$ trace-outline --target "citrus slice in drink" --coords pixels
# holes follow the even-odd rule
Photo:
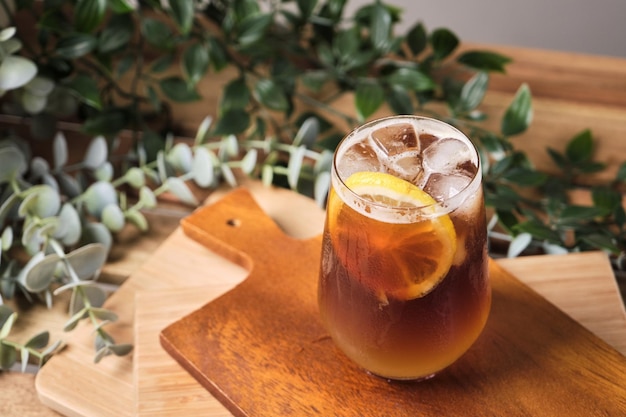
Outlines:
[[[341,201],[335,193],[331,194],[329,202],[328,228],[336,254],[352,278],[357,280],[376,294],[382,302],[386,303],[389,297],[402,300],[419,298],[429,293],[443,280],[452,264],[456,250],[456,235],[454,226],[448,214],[427,213],[437,203],[429,194],[412,184],[389,174],[377,172],[356,172],[345,181],[345,185],[356,194],[373,204],[347,204]],[[394,208],[394,216],[379,217],[374,213],[381,211],[373,205]],[[415,209],[424,215],[416,218],[402,218]]]

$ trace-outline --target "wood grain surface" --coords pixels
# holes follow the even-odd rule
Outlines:
[[[316,288],[320,249],[320,239],[295,240],[283,234],[260,210],[245,190],[238,190],[211,206],[197,212],[184,220],[183,228],[188,235],[250,271],[248,278],[232,290],[164,329],[160,341],[167,351],[236,416],[294,415],[379,416],[406,415],[525,415],[550,416],[565,409],[571,416],[587,416],[597,412],[615,416],[626,413],[626,390],[621,383],[626,377],[626,358],[492,262],[490,269],[494,291],[493,307],[487,327],[478,343],[456,363],[432,380],[418,384],[389,382],[365,373],[337,351],[317,317]],[[376,404],[365,409],[364,404]]]

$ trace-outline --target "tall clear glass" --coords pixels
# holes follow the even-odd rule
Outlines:
[[[384,378],[405,380],[428,378],[453,363],[475,342],[485,325],[491,305],[491,288],[489,284],[485,210],[483,197],[481,168],[477,150],[462,132],[442,121],[414,116],[395,116],[366,123],[345,137],[336,150],[331,175],[331,187],[327,205],[318,295],[321,316],[336,345],[351,359],[367,371]]]

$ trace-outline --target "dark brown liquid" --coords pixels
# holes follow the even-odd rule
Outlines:
[[[375,254],[368,253],[368,240],[377,234],[375,230],[368,230],[361,220],[363,216],[344,204],[341,210],[345,210],[343,221],[355,221],[356,231],[351,242],[333,242],[333,232],[327,225],[323,240],[322,265],[319,284],[319,303],[322,317],[334,341],[352,360],[373,373],[385,377],[397,379],[415,379],[428,376],[448,366],[462,355],[478,337],[485,324],[491,304],[491,292],[488,279],[488,259],[486,245],[485,213],[481,195],[476,195],[480,204],[474,204],[474,212],[457,216],[454,212],[450,213],[458,238],[457,255],[453,264],[444,279],[430,292],[424,296],[408,300],[390,298],[382,299],[370,285],[364,285],[355,266],[367,267],[367,260]],[[352,245],[364,251],[359,255],[362,262],[348,263],[338,254],[345,250],[340,245]],[[336,194],[331,193],[331,200],[338,198]],[[411,251],[403,251],[405,257]]]

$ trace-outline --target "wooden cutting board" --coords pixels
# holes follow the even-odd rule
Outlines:
[[[98,365],[93,364],[92,331],[91,326],[85,326],[68,335],[70,348],[51,360],[38,374],[36,383],[40,401],[65,415],[108,417],[131,416],[222,416],[231,414],[185,371],[159,346],[158,333],[173,321],[189,313],[229,290],[245,279],[248,271],[222,258],[186,236],[178,229],[156,250],[151,258],[127,279],[125,283],[106,303],[118,313],[119,321],[109,329],[118,341],[135,342],[134,357],[108,357]],[[506,268],[528,281],[530,285],[604,339],[626,353],[626,322],[623,305],[616,289],[616,284],[606,257],[600,253],[582,253],[559,257],[549,256],[529,257],[506,260]],[[251,182],[246,185],[265,213],[276,221],[284,232],[296,238],[308,238],[320,233],[323,223],[323,211],[309,199],[288,190],[263,187],[259,182]],[[217,201],[225,192],[215,192],[210,201]]]
[[[420,383],[392,383],[366,374],[337,351],[319,321],[316,306],[316,287],[320,250],[320,236],[304,240],[294,239],[282,233],[262,211],[245,190],[237,190],[213,205],[201,209],[184,220],[183,227],[187,235],[249,271],[249,275],[240,285],[187,316],[166,327],[161,333],[162,346],[231,412],[238,416],[303,415],[368,416],[419,415],[429,416],[462,415],[552,416],[566,411],[570,416],[626,415],[626,358],[547,301],[492,262],[490,266],[494,293],[492,311],[487,327],[477,344],[455,364],[432,380]]]

